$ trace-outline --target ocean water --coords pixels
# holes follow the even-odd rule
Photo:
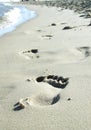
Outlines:
[[[31,10],[29,10],[23,6],[18,5],[16,6],[9,3],[0,3],[0,36],[1,36],[16,29],[16,27],[25,22],[37,16],[36,12]]]

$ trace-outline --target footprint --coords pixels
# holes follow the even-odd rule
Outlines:
[[[49,75],[47,76],[41,76],[36,78],[36,81],[39,82],[45,82],[54,87],[64,89],[67,85],[69,82],[69,78],[63,78],[63,76]]]
[[[37,49],[30,49],[32,50],[27,50],[20,52],[19,51],[19,55],[23,56],[24,57],[29,60],[32,59],[40,58],[40,61],[41,59],[43,64],[43,62],[47,63],[47,60],[50,62],[55,60],[51,58],[53,56],[55,56],[55,58],[56,60],[56,55],[55,55],[56,53],[57,52],[49,51],[40,51]],[[48,56],[48,58],[45,57]]]
[[[25,56],[26,60],[27,59],[33,58],[31,59],[35,58],[39,58],[38,49],[30,49],[32,50],[28,50],[18,53],[21,55]]]
[[[91,48],[87,46],[85,46],[77,48],[79,51],[83,53],[85,58],[91,55]]]
[[[26,53],[36,53],[34,54],[38,53],[38,49],[33,49],[25,51],[21,52],[25,54]]]
[[[24,99],[20,99],[19,102],[14,105],[14,109],[12,110],[17,111],[18,111],[23,109],[29,106],[47,106],[56,104],[60,99],[60,94],[56,94],[55,96],[52,96],[48,94],[41,94],[41,93],[37,95],[32,97],[28,97]]]
[[[45,35],[40,36],[44,39],[50,39],[54,36],[49,34],[48,34],[46,35]]]
[[[56,104],[60,99],[60,93],[56,93],[52,91],[53,92],[47,91],[47,93],[40,93],[37,95],[36,95],[29,97],[20,99],[19,102],[18,102],[14,105],[14,109],[12,110],[17,111],[18,111],[23,109],[29,106],[40,106],[40,107],[44,106],[48,106]],[[65,78],[62,76],[53,75],[50,75],[46,76],[41,76],[36,78],[36,81],[40,83],[40,82],[44,82],[49,84],[54,87],[64,89],[68,83],[69,79],[70,78]]]
[[[41,63],[47,64],[50,63],[54,63],[54,64],[59,62],[60,60],[61,64],[76,63],[80,61],[85,60],[83,59],[91,55],[91,48],[89,47],[79,47],[77,48],[61,49],[62,50],[49,51],[45,50],[47,51],[42,50],[44,51],[40,50],[40,51],[37,49],[26,50],[19,53],[19,54],[29,60],[34,59],[38,59],[39,57],[38,63],[42,64]]]

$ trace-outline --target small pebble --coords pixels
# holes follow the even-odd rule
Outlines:
[[[41,56],[37,55],[36,58],[39,58]]]
[[[26,81],[30,82],[32,80],[28,79]]]
[[[29,50],[26,52],[30,53],[32,51]]]
[[[51,26],[56,26],[56,24],[54,23],[52,23]]]
[[[69,98],[67,100],[69,101],[73,99]]]

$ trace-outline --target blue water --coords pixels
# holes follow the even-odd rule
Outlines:
[[[3,3],[0,3],[0,17],[4,16],[5,12],[7,12],[11,10],[12,8],[13,10],[13,7],[8,5],[4,5]]]
[[[17,6],[5,3],[0,3],[0,36],[4,35],[5,34],[14,30],[15,28],[16,30],[16,27],[25,22],[37,16],[36,12],[31,10],[29,10],[23,6],[21,6],[17,5]]]

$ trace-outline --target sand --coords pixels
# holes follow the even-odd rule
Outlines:
[[[31,20],[20,26],[14,31],[5,35],[2,37],[0,37],[0,130],[90,130],[91,126],[91,26],[88,26],[90,19],[86,19],[79,16],[81,15],[69,10],[63,10],[55,7],[51,7],[30,5],[24,5],[31,9],[37,11],[37,17]]]

